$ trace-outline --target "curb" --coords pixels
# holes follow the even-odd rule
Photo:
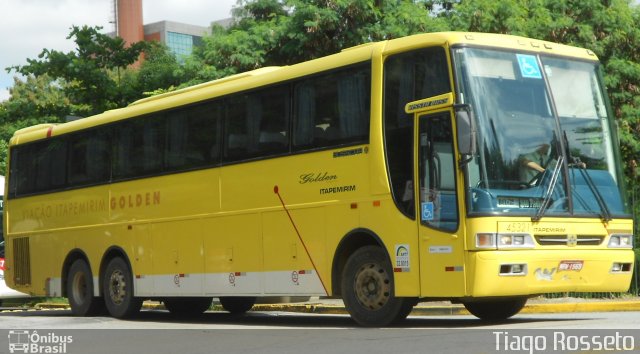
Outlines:
[[[640,311],[640,300],[638,301],[603,301],[581,302],[557,303],[529,303],[519,312],[528,314],[553,313],[590,312],[609,312]],[[302,303],[294,304],[260,304],[254,305],[251,311],[260,312],[290,312],[324,314],[349,314],[343,305],[336,305],[319,303],[315,304]],[[452,304],[450,305],[419,305],[414,308],[411,313],[413,315],[444,316],[459,315],[471,315],[461,304]],[[69,304],[53,303],[39,303],[34,306],[34,309],[69,309]],[[145,302],[142,308],[152,310],[162,310],[165,308],[160,302]],[[220,306],[213,306],[213,311],[224,311]]]

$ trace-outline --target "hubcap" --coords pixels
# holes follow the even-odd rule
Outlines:
[[[126,296],[126,280],[123,273],[119,270],[114,270],[110,276],[109,285],[109,294],[110,298],[114,304],[118,305],[122,303]]]
[[[77,304],[81,304],[85,302],[87,297],[87,283],[85,274],[81,273],[76,273],[73,278],[72,295],[74,300]]]
[[[378,264],[373,263],[369,263],[359,269],[355,277],[355,288],[357,300],[364,306],[372,310],[376,310],[381,308],[388,302],[390,295],[390,280],[388,275],[384,268]]]

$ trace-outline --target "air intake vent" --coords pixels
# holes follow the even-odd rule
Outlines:
[[[596,246],[600,245],[603,241],[605,237],[604,236],[584,235],[536,235],[535,238],[538,244],[542,246],[557,246],[561,245],[572,246]]]
[[[22,238],[18,238],[13,240],[13,251],[14,277],[16,285],[31,285],[31,279],[30,256],[29,237],[24,237]]]

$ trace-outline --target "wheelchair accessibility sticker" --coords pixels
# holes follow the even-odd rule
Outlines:
[[[534,55],[530,55],[516,54],[520,70],[522,77],[527,78],[532,78],[541,79],[542,77],[541,71],[536,58]]]
[[[421,220],[424,221],[432,221],[434,218],[434,203],[432,202],[425,202],[421,203]]]

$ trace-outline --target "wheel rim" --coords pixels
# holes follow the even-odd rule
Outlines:
[[[76,273],[73,278],[72,285],[72,294],[74,301],[78,304],[82,304],[86,301],[87,297],[87,293],[88,289],[86,275],[82,273]]]
[[[122,303],[126,296],[126,279],[123,273],[119,270],[114,270],[111,274],[109,282],[109,294],[110,298],[114,304],[118,305]]]
[[[369,263],[360,268],[356,274],[354,288],[356,292],[356,298],[361,305],[372,310],[376,310],[381,308],[388,302],[390,295],[390,280],[386,271],[381,265],[373,263]]]

